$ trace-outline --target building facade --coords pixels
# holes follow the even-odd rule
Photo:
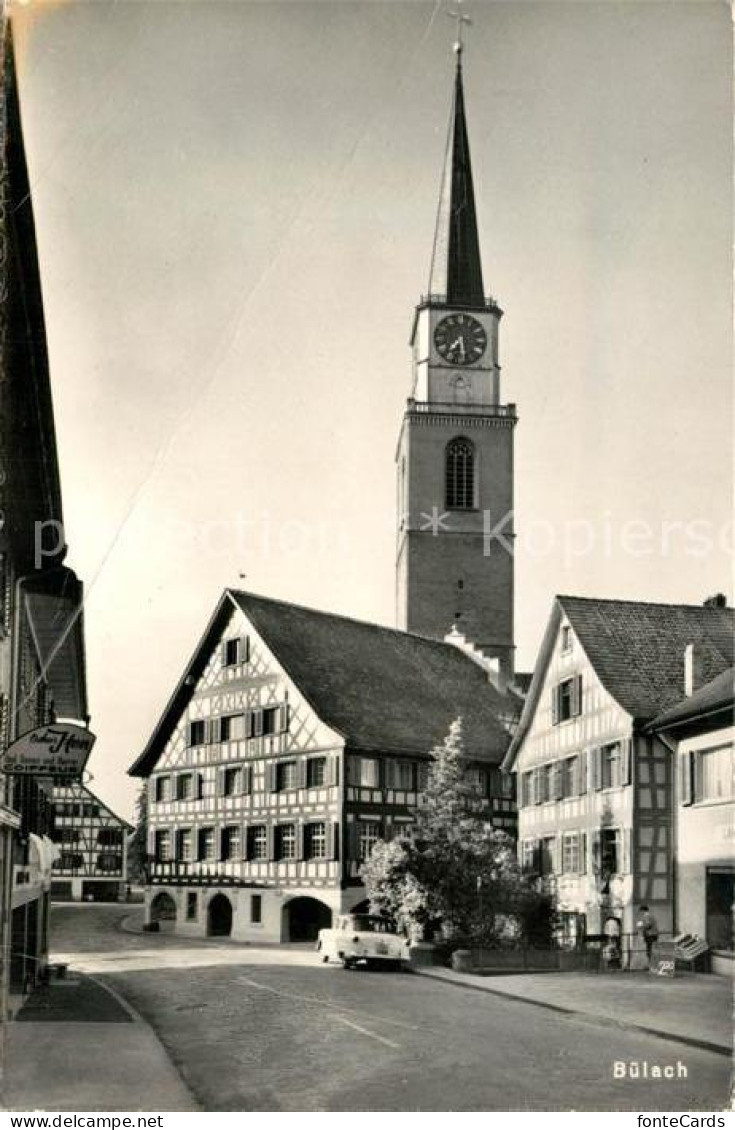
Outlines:
[[[45,963],[48,946],[48,909],[53,857],[53,777],[19,764],[18,742],[63,718],[87,723],[81,585],[64,562],[66,551],[42,299],[30,186],[25,158],[10,22],[3,20],[3,89],[0,109],[2,217],[0,221],[0,513],[0,796],[0,928],[2,932],[1,1005],[4,1015],[38,979]],[[8,766],[8,753],[14,751],[12,773]]]
[[[506,681],[512,678],[514,666],[513,439],[516,418],[515,405],[502,403],[500,390],[499,329],[502,310],[484,288],[464,101],[461,45],[457,45],[457,66],[449,136],[433,250],[429,289],[416,308],[412,334],[413,383],[400,431],[397,449],[397,547],[396,570],[397,624],[401,629],[442,639],[454,626],[497,663]]]
[[[54,832],[58,853],[53,865],[52,898],[92,901],[115,901],[125,898],[127,882],[127,838],[132,829],[130,825],[112,812],[88,787],[77,781],[56,785],[53,790]]]
[[[518,709],[518,701],[500,694],[483,665],[456,646],[228,589],[151,738],[130,772],[148,780],[149,879],[146,895],[149,921],[191,935],[230,935],[248,941],[297,941],[311,938],[338,913],[354,907],[366,899],[358,869],[376,841],[400,834],[411,822],[432,747],[442,741],[458,713],[463,718],[469,772],[492,807],[496,826],[515,831],[515,811],[508,780],[499,768],[510,738],[504,720]]]
[[[708,665],[723,669],[732,659],[733,612],[720,606],[677,606],[559,597],[555,601],[520,724],[504,763],[516,776],[519,817],[519,857],[526,871],[538,875],[554,896],[564,936],[570,945],[589,935],[618,936],[624,957],[635,945],[637,908],[645,902],[655,914],[663,934],[676,930],[676,887],[675,773],[670,751],[658,733],[645,728],[662,708],[678,698],[684,685],[684,653],[687,642],[694,642],[706,653]]]
[[[732,975],[735,958],[734,930],[735,912],[735,727],[733,719],[735,700],[735,670],[731,668],[698,686],[695,658],[689,650],[687,657],[688,678],[687,697],[657,718],[649,727],[671,750],[673,776],[676,783],[675,820],[676,863],[676,931],[704,938],[710,947],[713,970]]]

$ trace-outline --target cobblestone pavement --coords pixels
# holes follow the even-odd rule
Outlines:
[[[730,1067],[726,1057],[598,1023],[409,974],[353,972],[321,965],[310,950],[233,944],[123,933],[118,928],[130,907],[54,907],[52,923],[55,950],[115,988],[150,1022],[202,1109],[219,1111],[516,1110],[715,1110],[727,1105]],[[649,1078],[615,1078],[615,1064],[635,1064]],[[675,1078],[654,1078],[654,1069],[670,1069]]]

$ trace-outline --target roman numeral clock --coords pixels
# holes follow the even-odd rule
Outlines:
[[[481,359],[487,348],[487,334],[478,320],[469,314],[455,313],[442,318],[437,324],[434,331],[434,344],[439,356],[452,365],[464,366],[476,363]]]

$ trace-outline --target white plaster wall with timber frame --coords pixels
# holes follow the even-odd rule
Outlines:
[[[189,704],[179,720],[149,780],[149,850],[152,854],[155,831],[170,828],[173,838],[177,829],[192,828],[194,838],[201,827],[241,826],[241,849],[245,851],[248,823],[268,824],[270,838],[277,822],[323,819],[338,830],[342,805],[343,738],[321,720],[246,616],[239,609],[235,609],[211,655]],[[190,862],[192,873],[201,873],[204,879],[208,870],[235,881],[252,881],[291,887],[325,887],[340,882],[340,864],[336,858],[278,861],[270,857],[261,861],[240,859]],[[187,745],[188,723],[278,705],[289,703],[289,727],[285,733],[192,747]],[[268,767],[281,760],[305,760],[306,755],[323,755],[332,761],[332,784],[321,788],[298,788],[282,792],[269,791],[267,777]],[[201,774],[203,789],[202,799],[155,801],[155,779],[162,774],[174,776],[183,770]],[[251,792],[230,796],[217,795],[217,773],[221,768],[247,766],[252,768]],[[249,661],[225,668],[222,658],[222,640],[239,636],[249,638]]]

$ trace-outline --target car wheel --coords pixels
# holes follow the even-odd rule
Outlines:
[[[354,959],[346,958],[343,961],[343,969],[347,971],[351,971],[355,968],[355,964]]]

